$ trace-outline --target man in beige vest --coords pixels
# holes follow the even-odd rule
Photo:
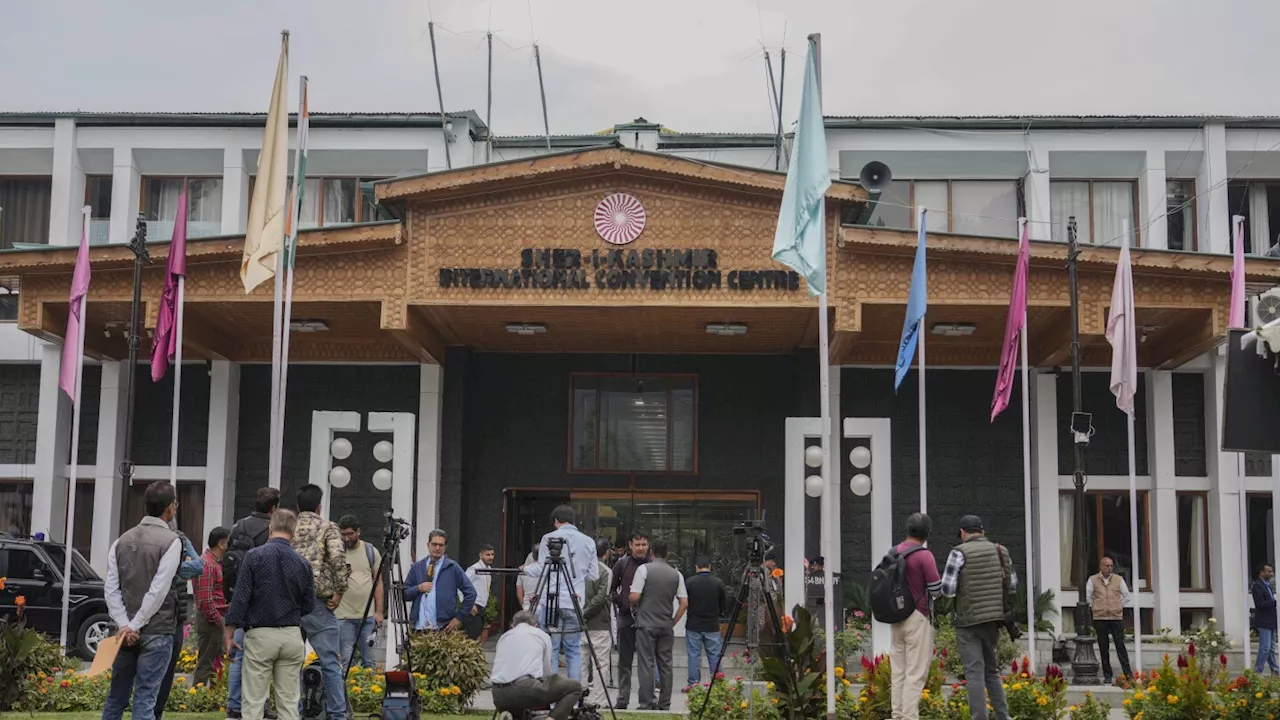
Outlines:
[[[1099,645],[1099,651],[1105,684],[1113,683],[1113,672],[1110,660],[1110,642],[1114,640],[1123,676],[1132,677],[1125,641],[1124,607],[1132,607],[1131,595],[1124,578],[1113,573],[1114,564],[1111,558],[1103,557],[1100,564],[1100,572],[1089,579],[1086,589],[1086,596],[1091,609],[1093,621]]]

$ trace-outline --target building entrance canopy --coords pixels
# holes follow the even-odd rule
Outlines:
[[[784,175],[614,147],[604,147],[385,181],[377,186],[377,198],[400,220],[305,231],[299,237],[290,357],[294,362],[443,362],[446,347],[463,345],[481,351],[561,353],[787,354],[817,344],[816,305],[800,278],[770,258]],[[827,192],[832,363],[888,365],[895,359],[907,296],[916,234],[837,223],[867,203],[863,189],[838,181]],[[992,366],[999,359],[1017,244],[1011,240],[931,233],[928,239],[930,362],[935,365]],[[1175,368],[1221,342],[1226,330],[1231,260],[1225,256],[1136,249],[1132,256],[1142,366]],[[271,284],[245,296],[238,275],[243,237],[190,240],[184,337],[186,356],[262,363],[271,359]],[[0,252],[0,281],[20,289],[19,328],[57,342],[65,332],[68,292],[75,247]],[[1069,318],[1064,246],[1060,242],[1032,243],[1028,317],[1031,363],[1052,367],[1068,360]],[[88,298],[86,353],[99,358],[123,358],[131,292],[131,254],[124,245],[91,247],[93,278]],[[1106,365],[1111,355],[1103,337],[1118,249],[1087,246],[1081,256],[1081,326],[1085,364]],[[153,263],[144,273],[145,325],[155,327],[168,239],[151,238]],[[1269,287],[1280,280],[1280,262],[1250,257],[1245,264],[1249,283]]]

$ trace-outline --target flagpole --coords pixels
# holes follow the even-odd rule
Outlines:
[[[1033,547],[1031,449],[1030,426],[1027,304],[1024,300],[1022,310],[1020,342],[1022,393],[1021,394],[1024,486],[1024,502],[1026,565],[1026,577],[1023,581],[1027,597],[1026,606],[1028,621],[1028,654],[1032,675],[1036,672],[1037,661],[1035,647],[1036,642],[1035,589],[1034,584]],[[1020,243],[1026,242],[1026,228],[1027,218],[1019,218],[1019,233]]]
[[[926,338],[927,334],[922,327],[917,330],[918,346],[918,392],[919,396],[918,405],[919,467],[920,513],[927,513],[927,460],[926,437],[926,390],[925,371],[926,365],[925,354]],[[926,216],[927,210],[922,205],[919,209],[919,228],[925,229]],[[923,316],[920,324],[923,325]]]
[[[1132,408],[1126,412],[1127,424],[1130,514],[1130,532],[1133,587],[1129,589],[1132,600],[1135,636],[1135,662],[1134,669],[1138,672],[1142,672],[1141,609],[1138,601],[1141,585],[1139,575],[1140,561],[1138,541],[1138,500],[1136,476],[1136,449],[1134,412]],[[1136,366],[1136,339],[1133,331],[1135,323],[1132,293],[1132,282],[1130,277],[1128,304],[1122,311],[1126,314],[1125,325],[1131,330],[1121,335],[1126,346],[1123,350]],[[1123,256],[1127,264],[1127,245],[1131,244],[1129,223],[1124,221],[1122,236],[1126,245]],[[1126,264],[1123,272],[1131,272]]]
[[[1243,580],[1247,583],[1250,577],[1250,571],[1248,557],[1248,525],[1245,453],[1237,453],[1238,499],[1240,546],[1240,559]],[[1237,252],[1243,256],[1244,224],[1244,216],[1233,215],[1233,259]],[[1233,261],[1232,316],[1237,313],[1237,303],[1239,307],[1238,312],[1242,317],[1244,308],[1243,277],[1239,281],[1240,288],[1237,292],[1236,267]],[[1246,666],[1250,667],[1251,649],[1251,637],[1246,623],[1242,648]],[[1240,317],[1231,317],[1232,325],[1238,320],[1243,327],[1245,321]]]
[[[170,481],[176,489],[177,485],[178,452],[179,440],[181,386],[182,373],[183,333],[185,281],[185,275],[179,275],[178,280],[176,301],[175,326],[174,330],[176,339],[174,359],[174,383],[171,438]],[[173,252],[172,244],[169,251]]]
[[[85,331],[85,312],[87,304],[87,294],[79,299],[78,324],[78,336],[75,347],[81,356],[77,358],[74,384],[75,396],[72,402],[71,450],[69,455],[68,488],[68,498],[65,539],[63,577],[63,590],[60,633],[60,646],[67,649],[70,596],[70,581],[74,548],[75,510],[78,475],[78,453],[81,424],[81,397],[83,370],[83,354]],[[85,206],[82,210],[82,244],[87,234],[91,207]],[[67,345],[64,340],[63,352],[67,351]]]
[[[831,425],[828,309],[828,297],[825,291],[820,293],[818,306],[820,401],[823,494],[821,503],[824,507],[820,524],[820,537],[823,556],[834,557],[835,551],[831,535],[831,513],[827,511],[837,499],[831,485],[832,451],[832,429]],[[827,713],[829,720],[836,720],[835,669],[835,625],[833,601],[833,580],[831,571],[823,572],[824,614],[823,623],[826,648]],[[810,49],[814,59],[815,77],[820,108],[822,95],[821,51],[821,35],[817,33],[809,35]],[[820,214],[823,231],[823,247],[826,252],[826,214],[824,201]]]
[[[281,362],[279,374],[278,419],[275,429],[277,435],[275,439],[276,445],[283,453],[283,444],[290,336],[297,240],[302,202],[305,190],[305,167],[303,163],[307,130],[307,94],[308,76],[300,76],[300,101],[297,125],[297,146],[295,150],[295,161],[292,202],[289,211],[289,231],[286,236],[284,251],[286,271],[284,308],[281,326]],[[282,472],[282,457],[277,462],[277,473]]]
[[[279,414],[280,404],[280,365],[282,348],[281,323],[283,312],[282,302],[283,282],[283,248],[276,255],[276,265],[274,279],[272,357],[270,424],[268,479],[270,488],[280,488],[281,482],[278,459],[280,454],[278,443],[279,434],[278,429],[280,422]]]

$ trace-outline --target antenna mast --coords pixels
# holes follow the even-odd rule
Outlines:
[[[445,112],[442,95],[436,45],[433,22],[429,22],[428,26],[436,87],[440,113],[442,134],[444,142],[444,151],[446,163],[446,169],[452,169],[449,145],[449,122]]]
[[[547,111],[547,106],[542,71],[539,46],[535,43],[533,46],[535,61],[537,69],[543,117],[544,119],[544,130],[547,152],[551,153],[551,138],[549,130],[549,123]]]

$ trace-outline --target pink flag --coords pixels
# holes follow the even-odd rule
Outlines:
[[[77,401],[75,383],[77,366],[83,361],[83,331],[82,301],[87,295],[90,282],[90,267],[88,255],[88,225],[85,221],[74,269],[69,297],[69,310],[65,338],[60,363],[59,386],[68,396],[74,405]]]
[[[1029,266],[1029,245],[1025,223],[1021,232],[1020,243],[1011,293],[1009,313],[1007,319],[1001,358],[992,405],[991,421],[994,422],[995,418],[1008,406],[1012,391],[1017,363],[1020,333],[1026,331],[1024,326],[1027,301],[1026,297]]]
[[[1242,216],[1233,216],[1234,235],[1233,262],[1231,274],[1231,292],[1229,316],[1229,328],[1244,328],[1246,323],[1245,314],[1245,281],[1243,244],[1244,240],[1244,225]]]
[[[1110,388],[1116,398],[1117,408],[1131,415],[1134,410],[1134,397],[1137,385],[1136,333],[1133,284],[1130,260],[1129,244],[1126,240],[1122,245],[1118,262],[1105,335],[1112,348],[1112,360]]]
[[[170,362],[176,353],[178,340],[177,336],[178,294],[180,278],[185,277],[185,268],[187,209],[187,197],[185,191],[178,198],[178,206],[167,263],[167,269],[161,297],[156,330],[153,342],[151,373],[153,382],[157,382],[164,377]]]

